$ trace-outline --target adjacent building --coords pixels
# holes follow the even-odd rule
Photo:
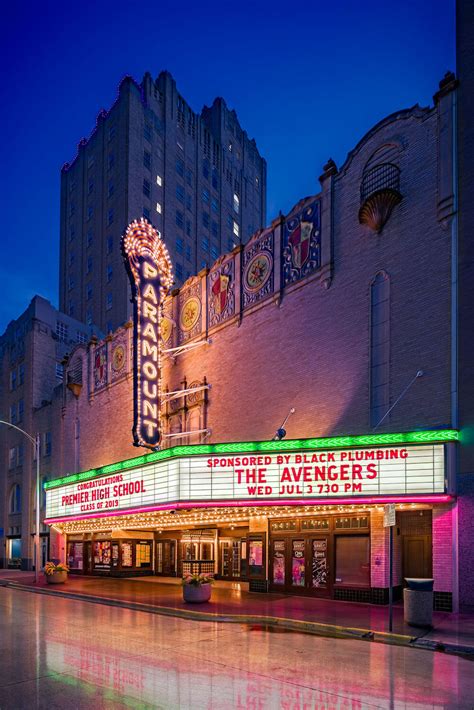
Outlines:
[[[405,577],[434,577],[435,608],[450,611],[473,603],[472,531],[472,475],[467,466],[472,446],[464,430],[473,417],[473,401],[459,395],[472,389],[472,352],[457,346],[472,337],[469,318],[459,316],[474,278],[472,262],[458,260],[456,143],[458,82],[449,72],[440,84],[432,106],[398,111],[371,128],[339,167],[330,159],[324,167],[317,193],[300,201],[294,208],[190,278],[165,300],[161,325],[162,363],[161,450],[148,453],[133,448],[133,327],[130,321],[103,340],[75,347],[66,366],[68,387],[62,392],[61,445],[55,451],[55,479],[46,483],[47,521],[54,531],[53,554],[68,561],[72,571],[112,575],[154,574],[169,577],[192,571],[212,572],[221,578],[248,583],[251,589],[378,603],[389,600],[389,533],[384,524],[384,504],[396,505],[393,580],[399,594]]]
[[[130,221],[144,216],[164,235],[173,260],[176,284],[180,285],[192,274],[214,262],[219,255],[246,241],[266,220],[266,164],[255,143],[240,126],[235,110],[229,110],[223,98],[216,98],[211,107],[204,107],[200,114],[195,113],[178,91],[173,76],[163,71],[155,81],[147,72],[140,83],[127,76],[120,84],[117,99],[109,111],[100,111],[92,134],[79,142],[76,158],[64,165],[61,174],[60,264],[60,310],[85,323],[98,325],[104,333],[114,330],[130,318],[130,295],[120,249],[121,236]]]
[[[44,298],[36,296],[22,315],[10,323],[0,339],[0,419],[24,430],[33,437],[40,433],[41,519],[44,519],[44,483],[53,476],[52,459],[54,448],[58,446],[56,424],[52,411],[53,391],[63,382],[63,359],[76,345],[88,342],[91,336],[91,329],[57,310]],[[0,567],[5,566],[31,569],[34,563],[36,464],[33,444],[20,432],[3,424],[0,427],[0,555]],[[49,528],[41,523],[41,566],[49,558]]]

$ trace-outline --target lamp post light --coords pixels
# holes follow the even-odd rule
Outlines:
[[[40,525],[40,433],[33,437],[21,428],[9,422],[0,419],[0,424],[3,424],[18,431],[28,438],[34,448],[34,453],[36,457],[36,509],[35,532],[35,583],[38,583],[39,579],[40,551],[40,533],[39,529]]]

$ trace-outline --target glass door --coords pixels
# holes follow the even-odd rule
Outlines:
[[[233,579],[240,578],[241,574],[242,544],[240,539],[229,539],[219,541],[221,554],[220,565],[220,573],[223,578],[228,579]]]
[[[308,551],[310,575],[309,583],[311,591],[314,595],[321,596],[329,596],[331,591],[331,587],[329,547],[329,537],[313,537],[309,539]]]
[[[155,572],[157,575],[168,576],[176,576],[176,540],[159,540],[156,544],[156,565]]]

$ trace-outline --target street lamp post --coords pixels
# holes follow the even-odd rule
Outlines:
[[[39,579],[40,553],[40,533],[39,529],[40,525],[40,433],[33,437],[21,428],[7,421],[0,420],[0,423],[12,428],[18,431],[28,438],[28,439],[33,445],[36,458],[36,504],[35,537],[35,582],[38,583]]]

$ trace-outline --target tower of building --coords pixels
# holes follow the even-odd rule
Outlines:
[[[89,138],[80,140],[76,158],[62,167],[61,180],[60,264],[60,310],[90,325],[93,323],[106,332],[115,329],[129,318],[131,311],[127,279],[120,251],[120,238],[129,222],[144,216],[164,235],[174,266],[176,287],[237,244],[245,242],[266,221],[266,164],[255,143],[240,126],[236,113],[229,109],[222,98],[216,98],[211,107],[204,107],[200,114],[195,114],[178,91],[173,76],[163,71],[155,81],[146,72],[140,85],[128,76],[121,81],[117,99],[111,108],[98,114],[96,126]]]

